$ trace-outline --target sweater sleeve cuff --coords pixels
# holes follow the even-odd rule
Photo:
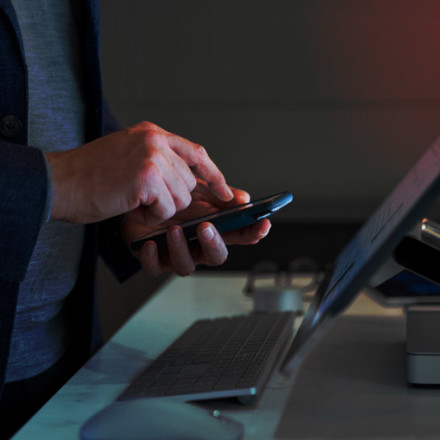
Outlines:
[[[43,156],[46,168],[47,182],[47,193],[45,207],[43,212],[42,223],[46,223],[50,220],[52,204],[52,180],[50,166],[46,155],[43,152]]]

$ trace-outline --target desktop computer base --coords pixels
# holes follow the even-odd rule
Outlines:
[[[407,377],[408,383],[416,385],[440,385],[440,306],[432,305],[414,305],[407,308],[407,343],[406,347],[407,365]]]
[[[409,234],[402,239],[389,258],[370,280],[370,285],[377,288],[377,293],[383,304],[391,306],[400,306],[405,308],[407,320],[406,327],[406,337],[407,379],[408,383],[416,385],[440,385],[440,273],[438,269],[440,260],[440,225],[426,218],[418,223]]]

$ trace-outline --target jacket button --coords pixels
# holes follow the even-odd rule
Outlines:
[[[13,115],[5,115],[0,120],[0,133],[4,136],[10,138],[14,137],[21,132],[22,128],[22,122],[17,116]]]

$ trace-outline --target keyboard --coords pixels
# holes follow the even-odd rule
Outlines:
[[[193,324],[134,380],[117,400],[125,400],[137,398],[169,397],[185,401],[190,401],[236,397],[242,404],[252,404],[261,392],[281,353],[285,347],[293,332],[295,312],[275,312],[273,313],[256,313],[231,317],[198,320]]]

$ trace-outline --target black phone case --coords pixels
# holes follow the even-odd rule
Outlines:
[[[285,206],[293,200],[292,194],[288,192],[283,192],[267,197],[208,215],[180,223],[186,238],[189,242],[196,239],[196,230],[198,225],[203,222],[207,221],[212,223],[220,233],[226,232],[243,227],[247,226],[259,220],[269,216],[280,209]],[[169,228],[164,228],[153,233],[143,237],[131,243],[131,249],[135,252],[139,252],[146,241],[150,240],[154,240],[157,244],[159,250],[166,249],[166,233]]]

